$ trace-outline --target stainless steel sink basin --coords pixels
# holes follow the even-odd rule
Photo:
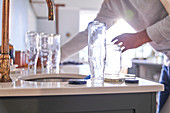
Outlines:
[[[82,79],[86,77],[86,75],[72,74],[67,73],[69,74],[64,73],[66,74],[61,73],[63,74],[39,74],[33,75],[23,76],[17,79],[26,81],[39,82],[66,82],[71,79]]]
[[[66,82],[70,79],[73,79],[71,78],[61,78],[55,77],[53,78],[43,78],[29,79],[25,81],[29,81],[40,82]]]

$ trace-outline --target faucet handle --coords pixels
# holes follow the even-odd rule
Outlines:
[[[10,73],[10,56],[7,54],[2,54],[0,57],[0,74],[1,72],[0,82],[11,82],[12,80],[9,75]]]

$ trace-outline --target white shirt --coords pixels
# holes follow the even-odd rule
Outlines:
[[[156,50],[161,52],[165,52],[165,53],[170,60],[170,17],[169,17],[167,12],[160,1],[158,0],[104,0],[104,1],[100,10],[100,11],[95,19],[97,21],[103,22],[106,23],[108,29],[117,21],[121,18],[125,20],[138,32],[143,30],[146,29],[148,35],[152,41],[153,42],[150,42],[151,46]],[[87,29],[83,32],[81,32],[77,34],[74,38],[61,47],[61,56],[62,54],[61,61],[62,61],[71,55],[77,52],[85,47],[88,43],[88,39],[87,35],[88,35]]]

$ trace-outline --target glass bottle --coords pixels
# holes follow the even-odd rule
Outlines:
[[[106,47],[106,57],[107,55],[106,59],[105,72],[105,77],[108,78],[119,77],[119,74],[121,70],[121,66],[122,68],[121,63],[122,63],[121,60],[122,53],[121,48],[119,45],[113,44],[109,43],[111,44],[107,44]]]
[[[92,21],[94,22],[89,23],[88,28],[88,60],[90,68],[91,76],[92,85],[97,86],[103,85],[104,81],[104,74],[106,58],[106,25],[97,21]]]

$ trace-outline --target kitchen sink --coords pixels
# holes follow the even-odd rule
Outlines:
[[[73,74],[67,73],[62,73],[58,74],[42,74],[30,75],[24,76],[17,78],[20,80],[26,81],[37,82],[68,82],[68,80],[73,79],[82,79],[86,77],[86,75]]]

